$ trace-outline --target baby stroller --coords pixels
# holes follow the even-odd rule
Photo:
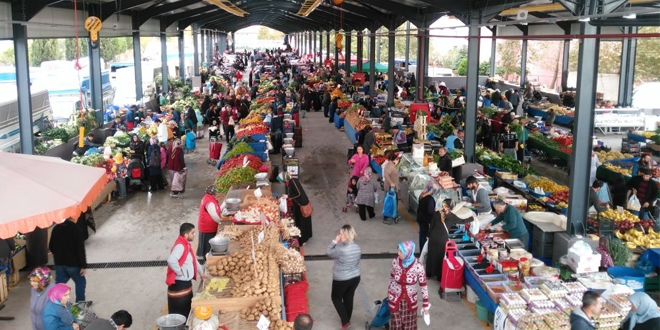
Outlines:
[[[369,330],[373,328],[381,328],[383,327],[387,330],[389,330],[390,312],[387,298],[379,301],[378,300],[374,302],[374,306],[372,309],[371,314],[373,314],[373,318],[371,321],[371,324],[368,320],[365,324],[365,330]]]
[[[222,143],[218,142],[217,138],[215,137],[210,139],[209,144],[209,157],[207,160],[207,164],[211,164],[215,165],[219,160],[221,155]]]
[[[128,175],[128,187],[137,186],[142,186],[143,183],[142,180],[145,168],[144,165],[140,159],[135,158],[130,161],[127,167]]]
[[[185,139],[185,143],[186,147],[184,151],[184,153],[191,153],[195,151],[196,147],[196,138],[195,134],[191,131],[190,130],[186,130]]]

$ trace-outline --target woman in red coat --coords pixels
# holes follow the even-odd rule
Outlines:
[[[173,143],[172,148],[168,154],[168,158],[167,165],[169,171],[170,179],[172,180],[171,189],[171,197],[177,197],[181,196],[185,190],[185,179],[181,182],[179,181],[175,182],[175,174],[179,174],[176,176],[181,176],[182,172],[186,171],[183,148],[181,146],[183,142],[179,139],[175,139]],[[185,174],[182,176],[185,178]]]

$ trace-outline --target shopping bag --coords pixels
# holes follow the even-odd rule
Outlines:
[[[425,265],[426,263],[427,258],[428,254],[428,241],[427,239],[420,253],[420,255],[419,259],[421,263]]]
[[[443,262],[440,287],[444,290],[449,289],[458,289],[463,287],[464,280],[463,275],[464,262],[462,258],[458,258],[456,257],[458,250],[455,242],[450,240],[446,243],[445,250],[445,256]]]
[[[287,199],[285,198],[280,198],[279,207],[280,212],[283,213],[287,213],[288,210],[287,205]]]
[[[379,204],[381,200],[380,195],[378,192],[375,192],[374,195],[375,200],[375,204]]]
[[[636,196],[637,195],[632,194],[628,200],[626,207],[628,210],[635,211],[640,211],[641,207],[641,206],[640,202]]]
[[[397,204],[396,193],[393,187],[387,193],[384,199],[383,205],[383,209],[382,213],[383,217],[390,218],[397,218],[398,214],[397,213]]]
[[[183,192],[185,191],[186,179],[186,171],[182,171],[178,172],[175,172],[173,177],[172,180],[171,191],[176,192]]]

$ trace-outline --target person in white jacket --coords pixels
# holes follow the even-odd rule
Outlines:
[[[168,129],[167,124],[161,121],[161,119],[156,119],[155,122],[158,126],[158,131],[157,135],[159,143],[160,142],[167,143],[168,139]]]

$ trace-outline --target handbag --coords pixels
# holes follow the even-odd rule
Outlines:
[[[305,205],[300,205],[300,208],[302,216],[306,218],[312,216],[313,212],[313,208],[310,202]]]

